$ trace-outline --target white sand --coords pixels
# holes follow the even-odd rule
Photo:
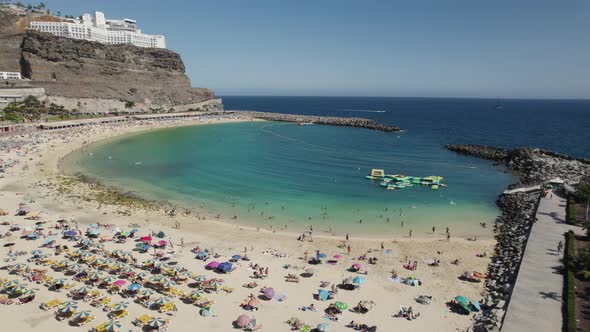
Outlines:
[[[201,330],[206,331],[233,331],[232,321],[244,313],[254,315],[263,326],[263,331],[290,331],[286,320],[295,316],[313,327],[320,323],[330,323],[333,331],[353,331],[345,326],[351,320],[377,326],[379,331],[447,331],[466,330],[472,323],[471,317],[449,312],[444,304],[459,294],[478,301],[482,297],[483,283],[472,284],[457,279],[465,271],[480,271],[485,273],[489,259],[475,257],[477,252],[492,252],[494,240],[468,241],[464,239],[453,239],[448,242],[443,237],[405,238],[394,244],[391,239],[362,239],[351,236],[352,255],[337,247],[345,239],[314,235],[314,242],[301,242],[296,240],[297,234],[252,229],[213,220],[200,220],[195,216],[168,217],[161,211],[133,211],[130,217],[116,212],[128,210],[123,207],[103,205],[99,210],[97,202],[87,202],[74,197],[91,190],[88,185],[81,184],[71,193],[57,193],[58,160],[70,152],[92,142],[116,135],[170,125],[183,125],[196,123],[178,121],[140,126],[136,124],[113,125],[39,134],[37,140],[42,143],[22,146],[19,150],[0,151],[0,158],[6,162],[10,157],[18,161],[14,167],[7,168],[0,181],[0,207],[10,214],[0,217],[0,221],[34,226],[35,221],[13,216],[19,202],[27,202],[33,211],[43,211],[42,220],[52,227],[58,218],[75,218],[83,232],[90,223],[115,224],[127,231],[129,223],[141,224],[139,235],[147,235],[150,230],[164,230],[175,244],[173,261],[195,273],[224,278],[225,284],[236,289],[230,294],[221,293],[208,296],[216,301],[212,308],[215,317],[200,317],[196,307],[174,298],[179,310],[173,315],[169,331]],[[83,327],[70,327],[66,321],[58,322],[52,312],[38,309],[39,304],[55,298],[66,300],[66,292],[55,293],[42,286],[27,282],[32,287],[40,289],[33,304],[0,306],[0,320],[7,331],[45,330],[50,331],[86,330],[106,320],[106,313],[81,301],[79,310],[90,309],[96,316],[95,322]],[[346,277],[356,275],[345,270],[369,249],[376,249],[368,257],[378,257],[378,265],[360,263],[368,269],[367,282],[355,291],[339,290],[336,299],[353,306],[361,300],[373,300],[377,304],[373,310],[363,315],[345,311],[340,322],[330,322],[323,317],[323,311],[331,301],[321,302],[313,298],[322,279],[336,284]],[[270,276],[264,280],[257,280],[259,287],[252,290],[243,288],[242,284],[254,281],[247,262],[241,262],[236,271],[226,275],[205,271],[203,262],[195,259],[190,251],[195,245],[212,250],[222,256],[217,261],[225,261],[235,254],[242,254],[246,246],[252,262],[269,268]],[[344,257],[338,265],[323,264],[313,267],[319,271],[312,278],[301,278],[300,283],[286,283],[283,277],[288,273],[298,274],[310,266],[300,258],[307,249],[311,255],[318,249],[329,256],[340,254]],[[271,286],[279,293],[287,293],[288,299],[284,301],[263,301],[261,309],[253,314],[238,307],[250,293],[259,294],[260,286]],[[0,266],[25,262],[30,255],[19,256],[16,262],[4,263],[8,250],[3,243],[16,242],[14,250],[32,251],[41,244],[42,238],[36,241],[20,240],[18,232],[8,238],[0,239]],[[122,320],[122,331],[141,330],[131,324],[134,318],[145,313],[162,317],[166,316],[131,303],[129,309],[130,315]],[[414,287],[386,281],[392,268],[396,270],[400,277],[416,276],[423,282],[422,286]],[[411,321],[391,316],[399,310],[400,305],[413,307],[421,316]],[[106,249],[122,249],[130,251],[136,243],[129,240],[125,245],[106,242]],[[405,258],[419,261],[418,271],[408,271],[402,268]],[[420,305],[413,298],[421,294],[433,295],[432,305]],[[261,253],[270,248],[286,253],[289,258],[280,258]],[[2,268],[0,278],[26,280]],[[440,267],[428,267],[422,261],[431,258],[441,259]],[[318,312],[303,312],[297,309],[312,303],[318,308]],[[133,253],[140,262],[152,258],[151,252],[145,254]],[[63,273],[45,267],[55,278],[64,277]],[[379,248],[382,240],[386,249],[392,250],[392,254],[383,254]],[[11,137],[0,141],[14,141],[27,138]],[[456,266],[449,262],[457,257],[462,262]],[[0,233],[8,232],[8,226],[0,226]],[[181,229],[172,229],[177,220],[181,224]],[[187,292],[191,289],[185,284],[178,287]],[[112,295],[113,301],[124,300],[118,295]],[[236,120],[210,120],[206,122],[234,121]],[[293,265],[288,269],[282,268],[286,264]],[[65,244],[66,240],[59,239],[58,243]],[[51,250],[44,249],[45,253],[53,254]],[[185,246],[180,246],[181,238]]]

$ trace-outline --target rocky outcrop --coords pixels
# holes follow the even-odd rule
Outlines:
[[[33,83],[37,82],[45,88],[48,95],[72,98],[96,98],[135,102],[139,107],[167,109],[179,105],[193,104],[216,98],[212,92],[206,89],[195,89],[190,86],[190,81],[184,72],[185,68],[180,56],[176,53],[165,49],[142,48],[129,45],[105,45],[101,43],[63,38],[48,34],[32,31],[28,31],[24,36],[22,44],[21,72]]]
[[[301,115],[261,112],[245,111],[236,111],[236,114],[240,114],[251,117],[271,121],[279,121],[296,123],[301,124],[315,124],[352,127],[369,129],[387,132],[401,131],[400,127],[379,123],[373,120],[362,118],[330,117]]]
[[[529,148],[507,149],[479,145],[465,144],[450,144],[445,146],[449,150],[468,155],[503,163],[520,177],[521,183],[516,185],[531,185],[544,183],[553,178],[558,177],[569,183],[574,183],[585,177],[590,176],[590,159],[575,158],[570,156],[540,149]]]
[[[60,18],[45,14],[19,10],[14,6],[0,6],[0,70],[21,72],[24,77],[31,80],[26,82],[27,87],[44,88],[49,102],[63,101],[69,105],[74,104],[79,112],[103,112],[126,111],[126,102],[134,102],[134,110],[159,110],[166,111],[188,109],[197,104],[217,98],[210,90],[202,88],[192,88],[191,83],[185,72],[185,67],[180,55],[167,49],[143,48],[130,45],[108,45],[89,41],[64,38],[25,29],[31,20],[60,20]],[[22,83],[9,82],[17,85]]]

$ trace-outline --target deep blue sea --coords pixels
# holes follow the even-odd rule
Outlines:
[[[514,178],[489,162],[453,153],[441,148],[445,143],[476,143],[509,147],[534,146],[582,157],[590,157],[590,102],[456,99],[290,97],[223,97],[226,110],[236,109],[305,114],[365,117],[401,126],[404,132],[387,133],[363,129],[314,125],[308,126],[274,122],[252,122],[206,125],[158,130],[123,137],[91,146],[88,150],[73,155],[65,161],[70,172],[81,172],[99,179],[107,184],[130,190],[148,198],[167,200],[228,222],[301,231],[311,225],[320,232],[347,232],[399,236],[412,229],[416,235],[426,234],[431,227],[452,227],[454,234],[481,234],[480,222],[491,223],[498,213],[495,198]],[[400,173],[417,176],[439,175],[444,177],[448,187],[435,190],[421,186],[389,191],[364,178],[372,168],[384,168],[388,174]]]
[[[461,143],[483,144],[504,147],[514,147],[529,146],[542,148],[579,157],[590,158],[590,100],[521,100],[425,98],[359,97],[235,97],[228,96],[222,98],[226,109],[244,109],[268,112],[356,117],[364,117],[387,123],[401,126],[404,130],[414,133],[436,144]],[[500,104],[503,109],[495,109]]]

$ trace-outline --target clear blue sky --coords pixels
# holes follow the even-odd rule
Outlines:
[[[168,47],[182,55],[193,85],[211,88],[219,95],[339,95],[362,96],[423,96],[525,98],[590,98],[590,0],[544,1],[496,0],[492,1],[460,0],[405,1],[349,0],[164,0],[45,0],[46,5],[56,11],[77,16],[83,12],[104,11],[109,18],[135,18],[144,32],[166,35]]]

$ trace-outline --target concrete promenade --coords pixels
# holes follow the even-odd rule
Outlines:
[[[562,331],[563,318],[562,309],[563,276],[559,271],[562,266],[563,249],[559,256],[557,250],[558,243],[564,239],[563,234],[572,228],[577,233],[582,233],[580,228],[567,225],[565,219],[566,200],[556,195],[542,198],[537,211],[537,222],[533,225],[511,299],[508,306],[502,330],[507,332],[528,331],[548,331],[555,332]]]

